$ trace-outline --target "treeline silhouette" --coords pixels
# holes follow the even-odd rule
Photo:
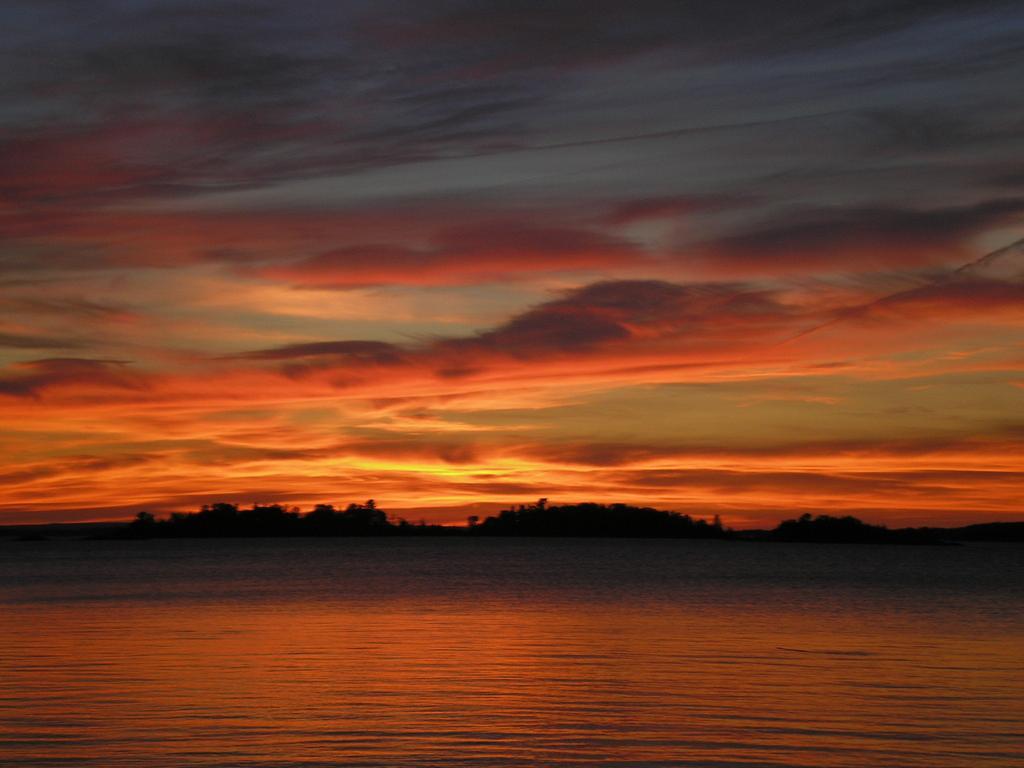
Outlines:
[[[540,499],[537,503],[508,509],[477,524],[470,520],[470,532],[481,535],[512,536],[566,536],[599,537],[676,538],[726,538],[729,534],[716,515],[712,523],[683,514],[621,504],[606,505],[594,503],[554,506],[547,506],[547,499]]]
[[[303,516],[297,508],[286,508],[280,504],[254,505],[247,509],[240,509],[237,505],[223,502],[204,506],[197,513],[172,513],[167,519],[158,519],[148,512],[140,512],[134,520],[116,535],[120,538],[191,538],[313,536],[362,536],[439,534],[447,532],[443,526],[411,523],[403,519],[390,520],[372,499],[362,504],[350,504],[342,511],[329,504],[319,504]]]
[[[804,514],[800,518],[783,521],[775,529],[765,532],[738,532],[741,538],[797,542],[869,543],[896,544],[944,544],[964,542],[1000,542],[1005,543],[1024,542],[1024,522],[994,522],[947,528],[937,527],[925,527],[890,529],[884,526],[868,524],[852,516],[839,517]]]
[[[329,504],[319,504],[306,514],[278,504],[253,506],[245,510],[231,503],[217,503],[204,506],[197,513],[174,513],[163,520],[143,511],[127,526],[113,534],[119,538],[326,536],[453,535],[493,536],[553,536],[683,538],[724,538],[730,535],[717,518],[711,523],[678,513],[621,504],[606,505],[590,503],[549,507],[545,498],[533,504],[514,507],[480,521],[477,516],[470,516],[465,527],[413,524],[401,518],[391,518],[371,500],[361,504],[350,504],[342,511]]]
[[[386,513],[372,499],[340,509],[331,504],[319,504],[306,513],[277,504],[255,505],[245,509],[230,503],[209,504],[194,513],[174,513],[162,520],[142,511],[128,526],[104,529],[93,538],[145,539],[150,538],[171,538],[397,536],[489,536],[738,539],[752,541],[858,543],[871,544],[937,544],[961,541],[1024,541],[1024,522],[989,523],[953,528],[909,528],[895,529],[869,524],[851,516],[839,517],[807,514],[782,522],[772,530],[734,531],[723,526],[717,514],[711,522],[675,512],[622,504],[585,503],[565,505],[549,505],[546,498],[531,504],[514,506],[481,521],[478,516],[469,516],[466,526],[443,526],[421,522],[414,524]],[[46,530],[21,532],[41,539]]]
[[[956,528],[927,528],[917,529],[944,539],[967,542],[974,541],[1024,542],[1024,522],[996,522],[973,524]]]
[[[808,513],[798,518],[784,521],[768,534],[771,540],[795,542],[919,544],[938,544],[944,541],[938,529],[890,529],[884,526],[868,524],[852,516],[837,517],[826,515],[813,516]]]

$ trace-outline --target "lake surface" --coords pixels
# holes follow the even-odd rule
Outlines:
[[[682,766],[1021,767],[1024,758],[1024,546],[982,544],[959,547],[874,547],[664,540],[374,539],[99,542],[0,542],[0,766],[247,766]]]

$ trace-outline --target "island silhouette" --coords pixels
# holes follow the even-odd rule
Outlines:
[[[279,504],[254,504],[247,508],[226,501],[207,505],[192,513],[175,512],[162,519],[142,511],[129,523],[23,525],[0,527],[0,535],[33,542],[53,537],[79,536],[88,538],[133,540],[179,538],[337,537],[419,536],[649,538],[735,540],[739,541],[879,544],[938,544],[975,541],[1024,542],[1024,522],[991,522],[952,528],[928,527],[894,529],[866,523],[854,517],[806,514],[783,521],[770,530],[735,530],[724,525],[716,514],[710,521],[677,512],[619,503],[586,503],[551,505],[545,498],[529,504],[515,505],[483,519],[473,514],[464,525],[442,525],[411,521],[386,513],[373,499],[339,508],[332,504],[318,504],[307,512]]]

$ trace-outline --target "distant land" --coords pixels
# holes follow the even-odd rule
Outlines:
[[[630,505],[586,503],[550,506],[544,498],[534,504],[514,506],[484,520],[470,515],[465,526],[440,526],[390,517],[371,500],[339,510],[331,504],[319,504],[307,513],[280,505],[254,505],[246,509],[225,502],[208,505],[194,513],[174,513],[161,520],[143,511],[130,523],[45,524],[0,526],[0,537],[28,541],[60,538],[136,540],[171,538],[233,538],[398,536],[565,537],[712,539],[743,541],[934,545],[978,541],[1001,542],[1024,542],[1024,521],[983,523],[951,528],[929,527],[891,529],[884,526],[868,524],[856,518],[806,514],[783,522],[769,530],[734,530],[724,526],[716,515],[711,522],[680,513]]]

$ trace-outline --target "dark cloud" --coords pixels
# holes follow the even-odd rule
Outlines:
[[[112,203],[180,199],[212,191],[245,190],[432,159],[474,158],[516,150],[543,155],[633,141],[676,141],[742,127],[751,135],[751,159],[772,151],[774,133],[816,111],[853,117],[841,129],[845,141],[871,157],[961,151],[987,141],[1013,141],[1021,122],[1012,110],[951,109],[948,104],[894,105],[887,99],[821,105],[798,63],[791,78],[807,80],[802,97],[767,108],[745,80],[725,107],[700,100],[733,82],[712,77],[693,93],[675,81],[694,61],[738,63],[837,47],[933,22],[970,19],[1012,7],[1001,2],[839,2],[810,7],[794,0],[768,5],[747,0],[715,4],[653,0],[628,8],[617,2],[392,2],[382,6],[309,2],[300,11],[271,3],[210,4],[173,0],[159,3],[96,3],[86,12],[72,3],[14,3],[0,10],[13,43],[0,53],[5,108],[0,115],[0,235],[14,246],[0,261],[23,270],[168,265],[203,262],[277,263],[261,274],[297,285],[340,287],[397,282],[428,285],[504,279],[515,273],[601,268],[633,262],[639,272],[649,266],[648,251],[601,229],[710,213],[763,200],[737,183],[723,194],[683,194],[670,185],[586,219],[527,221],[438,226],[431,237],[414,242],[386,236],[323,239],[316,253],[305,243],[274,242],[275,258],[245,239],[265,240],[266,225],[250,222],[224,237],[215,222],[168,217],[167,223],[134,221],[97,210]],[[888,237],[916,265],[955,251],[959,238],[1004,217],[977,212],[975,228],[953,209],[929,211],[897,210],[880,206],[807,212],[744,231],[729,231],[685,255],[734,269],[778,261],[782,268],[856,262]],[[598,98],[593,93],[609,64],[641,59],[687,107],[648,121],[644,105],[633,124],[620,119],[641,105],[620,85]],[[885,68],[886,79],[903,66],[863,50],[864,66]],[[188,254],[166,252],[190,226],[196,230]],[[948,46],[981,47],[966,25]],[[670,158],[661,164],[670,175],[687,176]],[[647,188],[639,169],[628,190]],[[626,196],[613,188],[602,199]]]
[[[422,247],[387,244],[351,246],[319,254],[297,262],[258,268],[255,274],[305,287],[346,288],[379,284],[458,284],[506,278],[520,273],[549,272],[602,267],[630,262],[642,256],[642,251],[628,240],[590,230],[565,226],[549,226],[519,219],[480,222],[455,226],[442,226],[430,236]]]
[[[990,142],[1002,136],[1015,136],[1020,127],[1006,125],[1003,121],[986,126],[993,118],[960,110],[953,111],[947,108],[911,109],[890,107],[868,110],[859,116],[865,127],[867,150],[870,154],[889,153],[904,157],[913,152],[932,152]]]
[[[405,62],[402,51],[365,45],[353,31],[358,10],[315,1],[301,13],[267,4],[257,8],[241,4],[217,11],[184,1],[163,4],[95,5],[87,15],[72,7],[35,13],[29,8],[0,10],[0,22],[16,33],[0,57],[6,80],[0,89],[10,103],[36,107],[7,114],[0,137],[0,195],[26,202],[98,202],[252,186],[293,178],[308,178],[414,161],[511,138],[521,131],[516,121],[504,118],[538,101],[534,90],[500,83],[475,87],[443,86],[410,75],[430,70],[430,62],[417,57]]]
[[[752,203],[749,198],[735,196],[693,195],[652,198],[645,198],[627,201],[614,206],[604,217],[604,221],[615,226],[628,225],[651,220],[680,219],[690,215],[738,207]]]
[[[0,332],[0,348],[25,349],[75,349],[82,347],[82,342],[72,339],[26,334],[8,333]]]
[[[728,0],[716,3],[669,0],[646,0],[626,6],[614,0],[571,0],[554,4],[536,1],[456,2],[411,9],[409,13],[364,19],[364,28],[371,38],[414,54],[429,48],[447,53],[453,60],[449,67],[457,72],[479,76],[538,69],[565,69],[601,65],[660,50],[672,49],[684,60],[708,62],[727,57],[780,54],[826,48],[894,32],[949,13],[982,12],[1010,5],[1006,2],[965,3],[948,0],[933,3],[872,1],[808,4],[799,0],[783,0],[769,4],[748,0]]]
[[[329,357],[346,359],[356,362],[369,362],[379,365],[395,364],[402,361],[402,352],[399,347],[385,342],[353,340],[349,341],[315,342],[289,345],[267,349],[253,351],[234,356],[228,359],[273,360],[291,360],[303,358]]]
[[[342,340],[306,343],[249,352],[231,357],[256,362],[284,362],[283,373],[296,379],[324,372],[333,373],[338,388],[366,382],[367,365],[386,366],[388,374],[401,378],[400,365],[411,371],[432,371],[441,378],[460,379],[488,369],[499,369],[528,360],[569,360],[607,352],[613,357],[664,346],[675,357],[699,350],[715,355],[736,347],[753,345],[807,318],[777,301],[773,294],[739,284],[708,284],[684,285],[655,280],[602,282],[588,285],[520,313],[499,326],[469,336],[444,338],[403,347],[380,342]],[[385,398],[378,403],[381,408],[404,404],[402,398]]]
[[[0,375],[0,395],[19,397],[37,397],[45,391],[55,387],[68,386],[113,388],[137,390],[144,387],[146,381],[142,376],[127,369],[125,362],[119,361],[78,358],[47,358],[11,366],[13,372]]]
[[[6,191],[41,202],[74,194],[134,199],[316,176],[522,145],[532,119],[559,94],[558,82],[537,76],[545,72],[595,68],[656,52],[670,54],[679,65],[814,51],[890,33],[937,18],[986,13],[1009,5],[1001,2],[843,2],[812,5],[796,0],[766,4],[749,0],[715,3],[650,0],[628,6],[612,1],[397,3],[373,7],[320,1],[303,4],[302,12],[275,4],[200,4],[180,0],[166,3],[92,3],[87,14],[73,4],[8,4],[1,13],[12,42],[0,57],[6,75],[5,96],[8,103],[34,106],[7,116],[0,156]],[[939,141],[949,132],[879,114],[889,132],[916,140]]]
[[[677,321],[690,294],[686,287],[659,281],[623,281],[593,284],[572,292],[564,298],[542,304],[515,317],[503,325],[462,342],[524,357],[542,356],[570,351],[580,351],[611,342],[625,341],[633,336],[633,328],[647,324],[663,322],[670,314]]]
[[[727,271],[764,270],[780,273],[810,269],[837,269],[851,271],[917,266],[963,258],[967,252],[962,241],[986,227],[1019,219],[1024,212],[1024,198],[1000,198],[971,205],[926,209],[868,207],[864,208],[813,210],[795,213],[740,232],[695,245],[683,253],[683,257],[692,256],[711,267]]]
[[[545,357],[570,352],[579,353],[632,340],[642,345],[678,338],[680,347],[693,343],[733,343],[745,333],[748,337],[759,336],[789,322],[791,312],[768,293],[733,284],[684,285],[654,280],[600,282],[572,291],[562,298],[547,302],[514,317],[503,325],[470,338],[439,342],[437,351],[489,350],[521,358]],[[737,325],[745,330],[737,333]]]
[[[1001,170],[991,177],[990,181],[993,185],[1011,188],[1024,188],[1024,169],[1019,168],[1012,170]]]
[[[478,446],[464,441],[440,439],[433,435],[424,440],[413,433],[408,433],[399,438],[382,438],[349,440],[335,449],[335,456],[359,456],[393,460],[439,462],[455,465],[471,464],[480,460],[482,453]]]

